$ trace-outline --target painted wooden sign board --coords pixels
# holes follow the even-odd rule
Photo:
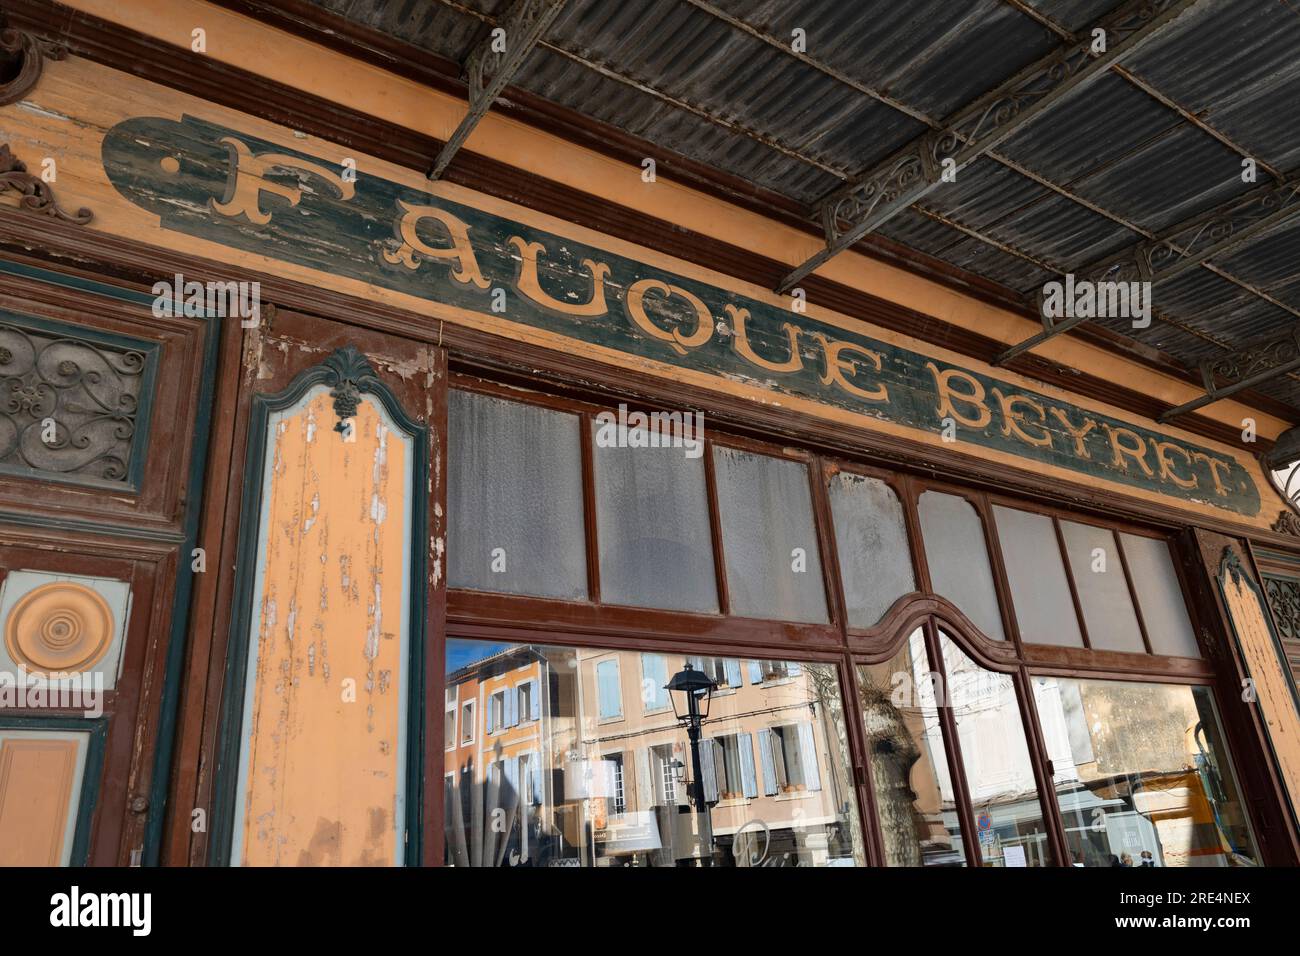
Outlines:
[[[1262,472],[1249,456],[1117,417],[1095,403],[1078,403],[1059,390],[959,359],[947,351],[852,320],[813,304],[796,312],[790,300],[707,270],[446,183],[430,184],[411,172],[82,61],[55,64],[36,92],[51,99],[50,113],[91,101],[95,115],[72,125],[28,110],[31,146],[70,137],[60,185],[66,203],[85,202],[97,211],[93,227],[390,303],[427,315],[808,413],[850,425],[955,448],[1003,464],[1121,490],[1174,507],[1267,525],[1261,501]],[[110,104],[84,90],[110,80],[124,92]],[[70,172],[76,160],[94,161],[96,169]]]

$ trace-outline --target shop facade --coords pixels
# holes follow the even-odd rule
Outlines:
[[[452,179],[430,184],[419,167],[440,141],[411,131],[417,106],[454,128],[455,106],[369,65],[206,3],[115,14],[90,1],[53,23],[46,4],[17,4],[22,68],[2,87],[0,292],[0,607],[10,699],[0,702],[0,849],[5,863],[220,865],[683,866],[1260,866],[1300,862],[1300,706],[1295,689],[1300,627],[1300,522],[1258,458],[1291,423],[1236,400],[1161,425],[1154,415],[1195,390],[1163,368],[1065,344],[1051,358],[998,367],[988,360],[987,329],[1016,321],[978,298],[892,266],[809,281],[806,297],[771,293],[763,252],[799,237],[747,213],[705,225],[688,194],[550,133],[500,120]],[[707,714],[693,747],[668,684],[683,672],[707,675]],[[195,62],[173,50],[199,16],[214,53]],[[361,92],[380,75],[394,95],[381,105]]]

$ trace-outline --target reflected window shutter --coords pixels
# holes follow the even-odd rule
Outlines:
[[[502,807],[510,807],[518,803],[520,798],[519,788],[518,757],[508,757],[504,765],[504,774],[507,786],[499,799]]]
[[[740,664],[740,660],[727,659],[724,663],[725,674],[727,682],[730,687],[740,687],[743,683]]]
[[[737,737],[740,758],[743,795],[747,798],[757,797],[757,787],[752,745],[752,735],[744,732]]]
[[[531,801],[535,804],[540,804],[543,799],[543,784],[541,760],[541,751],[533,751],[533,756],[530,762],[532,773],[532,790]]]
[[[801,665],[796,662],[787,662],[787,674],[791,677],[795,677],[801,675],[802,671]]]
[[[532,690],[530,696],[530,720],[540,720],[540,682],[536,679],[531,680]]]
[[[506,690],[505,697],[505,711],[504,724],[506,728],[513,727],[517,724],[518,694],[518,690],[516,686],[511,686]]]
[[[701,741],[700,751],[702,775],[704,783],[705,797],[706,802],[716,802],[719,796],[717,783],[714,754],[715,746],[712,738]]]
[[[762,683],[763,678],[761,665],[758,660],[748,661],[749,679],[751,683],[757,685]]]
[[[777,791],[776,775],[772,756],[771,733],[768,729],[763,729],[758,732],[758,742],[760,759],[762,767],[763,783],[763,791],[765,795],[775,795]]]
[[[807,788],[811,791],[821,789],[817,757],[815,749],[815,740],[812,723],[805,722],[798,725],[798,734],[800,754],[800,759]]]
[[[621,710],[618,675],[618,664],[613,659],[599,663],[597,670],[599,716],[603,718],[610,718],[620,716]]]

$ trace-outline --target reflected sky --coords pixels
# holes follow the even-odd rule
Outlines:
[[[446,673],[451,673],[467,665],[498,654],[515,645],[508,642],[491,642],[448,639],[446,646]]]

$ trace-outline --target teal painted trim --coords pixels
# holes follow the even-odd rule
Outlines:
[[[104,717],[87,719],[60,716],[56,717],[0,716],[0,729],[84,732],[88,734],[81,789],[78,797],[77,818],[69,861],[71,866],[86,866],[89,860],[90,842],[105,755],[108,719]]]
[[[404,865],[417,866],[422,863],[425,729],[426,599],[428,502],[421,490],[428,487],[429,441],[427,428],[408,416],[389,388],[373,373],[363,355],[351,345],[333,352],[323,363],[299,373],[282,392],[253,395],[235,564],[234,599],[214,774],[214,805],[210,820],[209,863],[229,867],[232,854],[248,662],[261,522],[270,415],[293,407],[313,386],[326,385],[345,392],[350,383],[359,394],[373,394],[396,425],[412,440],[412,452],[409,586],[407,730]]]
[[[89,342],[113,349],[123,349],[142,353],[146,359],[141,373],[137,410],[130,447],[128,472],[124,479],[115,480],[55,472],[12,465],[0,464],[0,473],[75,485],[136,492],[141,489],[149,443],[149,430],[152,419],[155,395],[154,391],[162,347],[161,343],[103,331],[46,318],[0,309],[0,323],[51,336]]]
[[[107,284],[100,281],[62,274],[56,271],[0,258],[0,273],[61,286],[66,288],[115,299],[121,301],[151,307],[155,299],[154,295]]]
[[[1262,617],[1268,629],[1274,654],[1274,662],[1280,669],[1290,693],[1293,705],[1300,717],[1300,695],[1297,691],[1296,682],[1291,680],[1287,656],[1275,627],[1265,593],[1247,570],[1234,547],[1226,545],[1216,578],[1220,598],[1225,608],[1230,608],[1227,592],[1227,581],[1230,575],[1235,581],[1244,580],[1255,597]],[[1294,799],[1287,788],[1283,786],[1293,823],[1300,821]],[[1269,748],[1272,752],[1275,764],[1279,763],[1276,749],[1267,723],[1263,722]],[[1227,616],[1239,649],[1241,648],[1241,640],[1235,620],[1229,612]],[[1253,679],[1246,656],[1242,653],[1242,664],[1248,679]]]
[[[190,557],[197,545],[215,399],[221,323],[208,316],[204,325],[204,356],[196,410],[197,417],[187,484],[184,524],[184,543],[180,550],[167,655],[159,707],[158,728],[142,857],[143,866],[157,866],[160,857],[183,676],[183,666],[189,630],[188,624],[194,581]]]
[[[159,704],[158,731],[141,863],[147,866],[158,865],[175,738],[182,672],[188,634],[188,619],[193,587],[193,575],[188,557],[196,547],[215,396],[221,324],[210,320],[219,317],[204,315],[203,363],[196,410],[197,418],[187,485],[187,502],[183,525],[183,543],[179,556],[162,690]],[[153,295],[0,258],[0,272],[150,308],[156,299]],[[110,530],[91,525],[83,530]]]

